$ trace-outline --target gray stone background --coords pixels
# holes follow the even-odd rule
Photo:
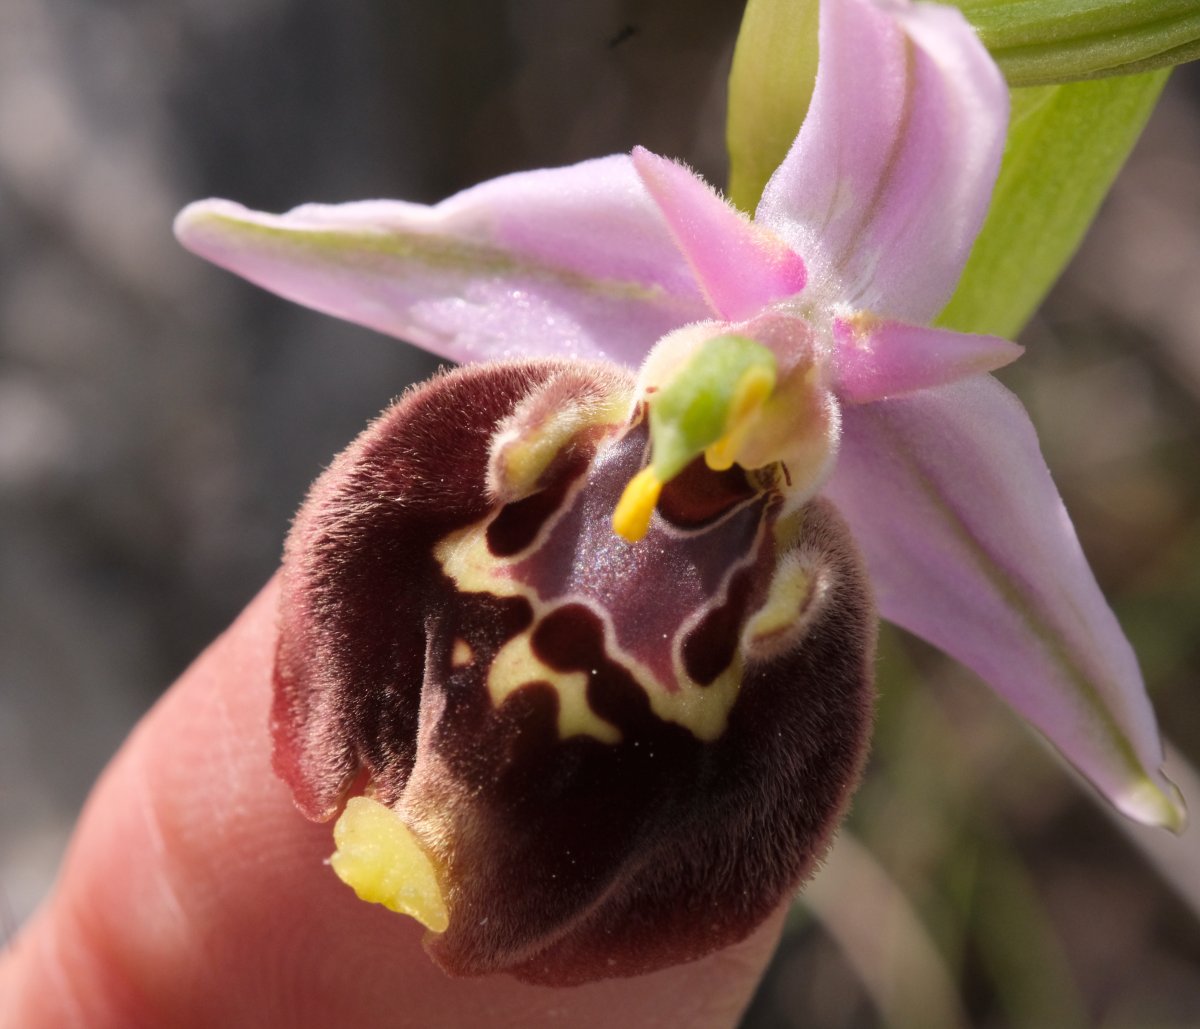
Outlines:
[[[388,400],[436,365],[411,347],[279,302],[185,254],[169,233],[173,213],[190,199],[221,194],[262,209],[380,196],[433,201],[485,177],[648,145],[723,181],[724,84],[741,5],[731,0],[348,0],[0,0],[0,926],[11,931],[45,894],[85,791],[134,721],[273,571],[289,517],[312,477]],[[1200,174],[1196,73],[1178,75],[1077,261],[1026,336],[1031,353],[1008,378],[1029,405],[1086,545],[1141,651],[1165,724],[1185,752],[1200,757],[1196,696],[1200,613]],[[957,731],[979,733],[972,775],[989,778],[988,760],[1032,766],[1033,786],[1002,788],[995,804],[1012,851],[1025,865],[1079,998],[1078,1024],[1135,1025],[1145,1012],[1180,1027],[1200,1008],[1200,930],[1148,868],[992,700],[960,698],[965,673],[894,637],[885,651],[879,766],[917,701],[909,681],[926,683]],[[801,918],[746,1024],[759,1026],[917,1024],[862,987],[821,926]],[[1044,972],[1029,971],[1011,996],[984,959],[990,937],[962,913],[966,943],[947,959],[973,1025],[1035,1025],[1053,1011]],[[1089,952],[1082,908],[1131,902],[1144,933],[1112,955]],[[1120,859],[1103,866],[1100,885],[1078,868],[1062,887],[1051,873],[1097,842]],[[852,827],[885,860],[893,833],[871,818],[871,780]],[[903,887],[915,872],[902,862],[888,866]],[[948,855],[962,835],[956,829],[940,845]],[[941,804],[934,782],[922,802]]]

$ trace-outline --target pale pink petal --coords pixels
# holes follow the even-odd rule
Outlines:
[[[559,169],[521,173],[486,182],[434,206],[388,201],[371,201],[332,206],[307,205],[280,216],[252,212],[227,201],[210,200],[191,205],[177,218],[176,233],[187,248],[289,299],[393,335],[458,362],[540,355],[604,358],[636,367],[657,339],[680,324],[708,316],[708,307],[658,210],[646,192],[627,155],[620,155]]]
[[[985,215],[998,169],[1007,124],[1008,94],[1001,75],[959,10],[944,6],[863,0],[821,0],[818,73],[810,109],[792,149],[766,186],[756,217],[784,239],[807,263],[811,290],[827,301],[914,323],[928,323],[948,301]]]
[[[1021,346],[998,337],[968,334],[864,316],[834,318],[836,392],[843,400],[858,404],[901,395],[995,370],[1013,361],[1024,352]]]
[[[632,155],[636,170],[665,217],[675,238],[717,314],[730,321],[746,318],[773,301],[798,293],[804,287],[806,275],[804,262],[777,237],[741,214],[685,166],[637,147]]]
[[[934,643],[978,673],[1128,816],[1179,830],[1185,817],[1179,793],[1160,771],[1163,749],[1135,656],[1098,587],[1043,460],[1032,425],[1018,399],[987,375],[905,397],[845,409],[840,460],[824,492],[839,506],[867,558],[883,616]]]

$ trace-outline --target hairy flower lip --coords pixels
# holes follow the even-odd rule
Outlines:
[[[819,502],[781,521],[779,499],[698,465],[672,485],[673,521],[656,517],[653,544],[633,547],[616,540],[606,526],[611,498],[644,455],[645,427],[601,435],[582,482],[573,463],[550,462],[539,486],[563,499],[521,549],[506,557],[487,549],[488,530],[507,508],[487,488],[494,435],[543,390],[564,407],[595,386],[632,397],[632,379],[616,369],[539,362],[464,367],[410,393],[351,446],[315,485],[293,528],[284,569],[275,730],[275,764],[309,815],[331,817],[348,793],[365,790],[404,824],[384,822],[382,848],[399,831],[415,839],[436,870],[433,892],[393,904],[395,885],[358,837],[346,877],[361,895],[436,919],[439,896],[449,913],[445,929],[425,939],[441,967],[460,975],[504,970],[529,981],[560,985],[642,972],[699,956],[743,938],[795,890],[823,851],[861,770],[870,722],[874,619],[863,570],[834,511]],[[637,663],[650,653],[670,654],[705,681],[664,693]],[[727,666],[736,668],[731,707],[718,696]],[[642,650],[662,630],[675,645]],[[505,596],[509,574],[529,586]],[[467,473],[445,476],[447,460]],[[776,590],[777,569],[791,577]],[[708,542],[722,535],[738,547]],[[555,473],[573,483],[562,492]]]

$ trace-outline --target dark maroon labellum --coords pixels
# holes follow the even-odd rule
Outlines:
[[[863,569],[838,515],[822,500],[789,510],[783,469],[711,471],[699,459],[664,490],[647,537],[631,544],[612,533],[610,517],[623,488],[647,461],[647,432],[627,374],[603,365],[538,361],[474,366],[443,375],[405,395],[340,456],[315,485],[287,541],[274,713],[275,765],[308,818],[331,819],[350,795],[365,792],[394,811],[432,863],[450,922],[427,937],[429,953],[453,975],[507,971],[525,980],[556,985],[637,974],[703,955],[745,937],[802,882],[824,850],[861,770],[870,723],[874,617]]]

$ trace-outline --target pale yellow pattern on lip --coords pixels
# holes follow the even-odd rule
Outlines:
[[[565,672],[555,669],[537,657],[532,648],[532,631],[527,629],[509,641],[496,653],[488,672],[487,685],[494,704],[498,707],[513,692],[530,683],[545,682],[555,690],[559,698],[558,731],[561,739],[586,734],[608,744],[618,744],[623,736],[619,729],[595,713],[588,703],[586,694],[589,676],[579,671]]]
[[[795,554],[788,556],[775,573],[765,603],[750,619],[745,630],[746,638],[756,642],[785,631],[798,623],[811,604],[816,583]]]
[[[694,683],[684,672],[678,643],[709,611],[725,601],[725,588],[681,627],[675,638],[664,640],[664,646],[671,646],[679,689],[668,692],[648,668],[619,646],[608,614],[587,597],[567,594],[547,603],[532,589],[507,572],[523,558],[497,558],[487,549],[487,520],[449,534],[433,547],[434,557],[461,592],[526,598],[534,613],[534,627],[555,608],[576,602],[596,614],[604,625],[606,653],[610,661],[619,664],[643,689],[656,716],[685,728],[702,741],[713,741],[722,735],[742,681],[743,665],[740,655],[709,685]],[[536,658],[529,647],[532,627],[505,645],[495,659],[505,661],[505,675],[516,672],[517,678],[510,680],[490,669],[486,685],[497,708],[513,691],[529,682],[546,681],[559,693],[559,738],[585,734],[609,744],[619,741],[619,731],[592,711],[586,695],[589,676],[582,672],[558,672]],[[730,580],[741,564],[730,569],[726,582]],[[570,494],[563,505],[572,503]],[[533,547],[544,537],[540,534]]]
[[[566,444],[582,430],[589,427],[613,427],[628,417],[631,400],[625,393],[616,393],[603,403],[571,404],[556,412],[533,432],[523,437],[517,435],[513,427],[500,432],[491,444],[491,471],[504,491],[505,499],[521,498],[533,492],[539,480]]]
[[[468,642],[458,637],[454,642],[451,654],[451,667],[457,669],[470,666],[474,661],[474,653]]]

